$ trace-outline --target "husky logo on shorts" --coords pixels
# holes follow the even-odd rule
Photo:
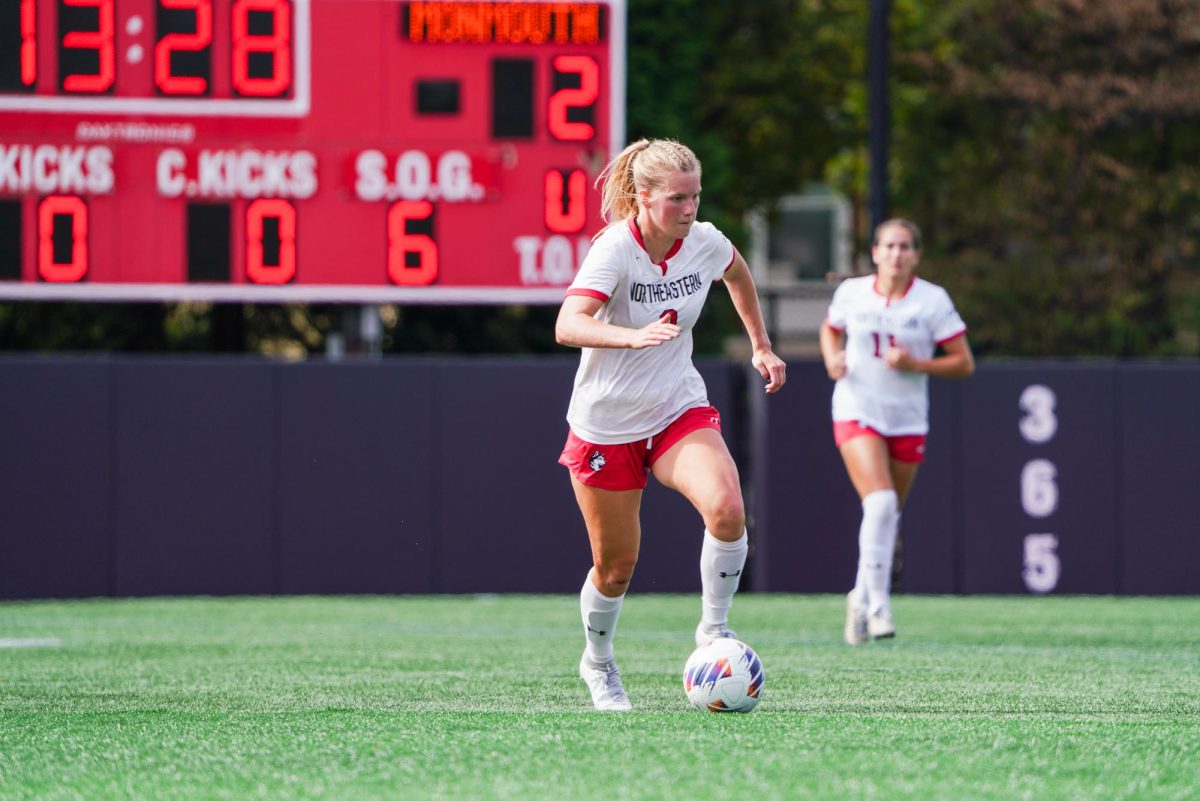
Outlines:
[[[603,454],[597,449],[589,458],[588,463],[591,470],[595,472],[603,468],[606,464],[606,460]]]

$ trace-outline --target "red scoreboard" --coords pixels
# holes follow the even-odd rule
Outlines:
[[[594,179],[624,141],[625,0],[480,2],[381,0],[0,0],[0,299],[528,303],[559,301],[601,224]]]

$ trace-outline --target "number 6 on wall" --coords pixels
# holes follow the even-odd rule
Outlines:
[[[1061,574],[1061,563],[1057,553],[1058,539],[1054,534],[1041,533],[1026,535],[1024,542],[1024,563],[1023,578],[1028,589],[1032,592],[1041,594],[1051,592],[1056,586]]]

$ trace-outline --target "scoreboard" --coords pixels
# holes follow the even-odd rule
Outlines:
[[[407,0],[0,0],[0,299],[474,303],[557,303],[601,226],[596,175],[624,143],[625,0],[593,2]]]

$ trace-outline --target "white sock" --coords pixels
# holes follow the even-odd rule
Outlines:
[[[855,591],[855,596],[870,613],[890,612],[890,585],[892,564],[899,519],[898,498],[893,489],[871,492],[862,499],[863,516],[859,534],[859,564]]]
[[[585,631],[587,657],[596,665],[607,663],[613,659],[613,647],[612,642],[624,595],[613,597],[603,595],[595,586],[592,579],[594,568],[588,574],[580,594],[580,608]]]
[[[748,538],[745,532],[737,541],[729,542],[719,540],[706,530],[700,558],[700,571],[702,583],[702,613],[701,624],[706,630],[715,631],[726,627],[730,608],[739,583],[748,553]]]

